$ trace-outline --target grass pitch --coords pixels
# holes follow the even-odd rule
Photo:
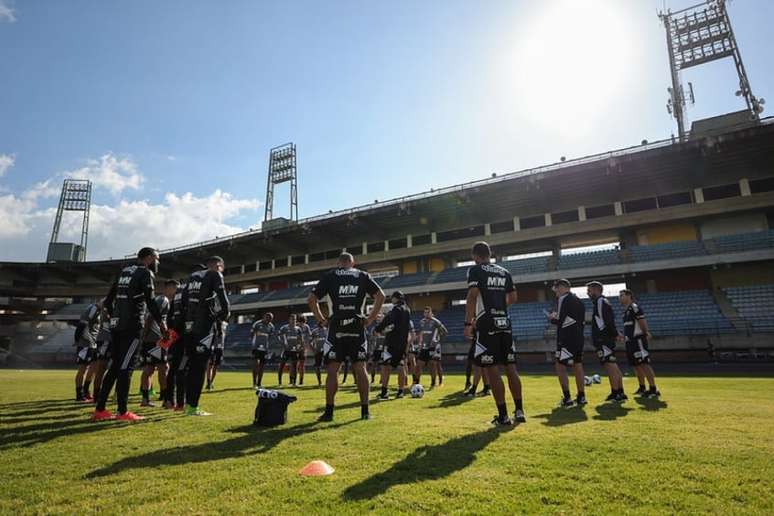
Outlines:
[[[529,374],[523,378],[528,423],[505,431],[488,425],[495,410],[492,397],[469,399],[459,396],[464,378],[450,374],[445,385],[420,398],[373,403],[371,421],[360,421],[358,399],[350,380],[339,394],[335,423],[314,423],[324,403],[322,390],[311,386],[287,390],[300,398],[290,406],[288,425],[274,429],[256,429],[251,424],[256,399],[246,373],[219,373],[214,392],[203,394],[202,407],[215,415],[198,419],[157,409],[139,409],[136,395],[130,401],[130,407],[149,419],[138,424],[88,422],[89,408],[71,401],[73,371],[3,371],[0,379],[0,513],[113,513],[152,514],[247,513],[272,514],[363,513],[430,513],[509,514],[525,512],[608,513],[774,513],[774,378],[664,376],[659,380],[663,401],[629,401],[621,407],[601,403],[608,392],[606,383],[588,388],[589,405],[584,409],[553,409],[559,398],[555,377]],[[296,472],[312,459],[324,459],[337,469],[330,477],[302,478]],[[136,391],[139,374],[135,375],[132,390]],[[628,377],[628,391],[636,387]]]

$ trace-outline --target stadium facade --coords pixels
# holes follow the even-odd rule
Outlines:
[[[372,272],[387,293],[400,287],[418,318],[424,305],[432,306],[451,331],[444,353],[447,362],[463,359],[461,300],[465,291],[465,263],[472,243],[482,239],[491,243],[500,263],[513,272],[520,302],[511,308],[520,351],[525,360],[549,361],[554,337],[542,311],[551,304],[550,282],[564,276],[578,286],[593,278],[609,284],[625,284],[638,294],[654,332],[653,351],[674,359],[712,355],[716,359],[772,360],[774,322],[761,308],[774,299],[774,119],[765,119],[754,124],[709,126],[683,141],[661,141],[540,167],[345,210],[295,221],[274,221],[258,230],[162,251],[159,278],[185,278],[206,256],[217,254],[226,260],[225,278],[234,308],[226,357],[247,357],[249,350],[249,322],[262,311],[271,310],[280,321],[290,312],[305,312],[306,297],[320,273],[332,267],[342,249],[354,254],[359,266]],[[78,318],[84,304],[103,297],[121,265],[128,259],[77,263],[0,263],[0,335],[19,358],[72,360],[68,322]],[[605,250],[567,253],[572,249],[610,243]]]

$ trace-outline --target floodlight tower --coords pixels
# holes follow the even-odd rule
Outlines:
[[[294,222],[298,221],[297,173],[297,163],[296,146],[292,142],[270,149],[270,151],[264,222],[272,220],[273,216],[274,185],[290,181],[290,220]]]
[[[66,179],[64,180],[47,254],[47,262],[62,261],[71,261],[80,262],[85,261],[87,246],[92,184],[90,180]],[[59,234],[63,215],[65,211],[81,212],[82,216],[82,224],[80,244],[58,242]]]
[[[668,89],[670,96],[667,105],[667,109],[677,121],[679,137],[681,141],[686,138],[685,117],[686,96],[678,74],[682,70],[728,57],[733,58],[739,81],[739,89],[735,94],[744,98],[752,120],[758,121],[766,100],[756,98],[752,92],[737,43],[730,23],[725,0],[706,0],[708,1],[674,12],[669,9],[666,13],[660,12],[659,16],[665,27],[671,75],[672,87]],[[688,100],[693,103],[693,88],[689,82]]]

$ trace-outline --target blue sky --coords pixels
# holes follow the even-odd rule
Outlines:
[[[256,226],[263,214],[268,148],[291,140],[299,149],[299,203],[302,217],[556,161],[667,137],[675,130],[665,107],[669,82],[664,31],[656,15],[664,0],[616,0],[333,2],[183,1],[152,2],[0,0],[0,260],[43,259],[59,183],[66,175],[95,179],[90,259],[123,255],[146,243],[165,247]],[[774,1],[736,0],[729,5],[732,21],[755,94],[774,100],[773,40]],[[731,59],[683,76],[694,83],[698,104],[688,112],[693,119],[740,108]],[[279,188],[275,213],[287,214],[287,189]],[[666,5],[677,9],[689,2],[670,0]]]

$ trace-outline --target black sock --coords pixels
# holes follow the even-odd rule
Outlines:
[[[645,384],[641,383],[640,382],[639,387],[642,390],[646,390]]]
[[[583,397],[585,397],[585,391],[583,390],[580,391],[579,390],[577,394],[578,398]]]
[[[369,406],[368,404],[364,404],[362,405],[361,406],[361,416],[364,416],[369,415]]]
[[[471,385],[468,392],[474,394],[476,394],[475,393],[477,389],[477,385]]]
[[[402,388],[400,388],[397,390],[397,394],[400,395],[404,393],[402,392],[404,392]]]
[[[166,389],[161,389],[160,392],[160,399],[162,400],[166,400]]]
[[[499,419],[500,418],[502,419],[507,418],[507,407],[505,403],[503,403],[497,405]]]
[[[650,386],[650,390],[652,391],[656,391],[657,389],[655,384],[653,384]]]
[[[82,387],[76,386],[76,399],[79,400],[83,398]]]
[[[522,399],[516,399],[515,402],[516,410],[523,410],[523,403]]]
[[[91,382],[89,381],[85,381],[83,387],[83,394],[86,396],[90,395],[89,394],[90,386]]]
[[[325,414],[328,415],[332,416],[333,414],[334,409],[334,405],[332,404],[326,404],[325,410]]]
[[[564,399],[568,399],[572,396],[570,396],[570,391],[565,389],[562,390]]]
[[[388,389],[386,387],[382,387],[381,390],[381,396],[383,396],[387,395]]]
[[[486,384],[484,384],[483,389],[483,391],[488,392],[490,390],[490,386]]]
[[[148,401],[149,399],[149,389],[141,389],[141,392],[143,401]]]

